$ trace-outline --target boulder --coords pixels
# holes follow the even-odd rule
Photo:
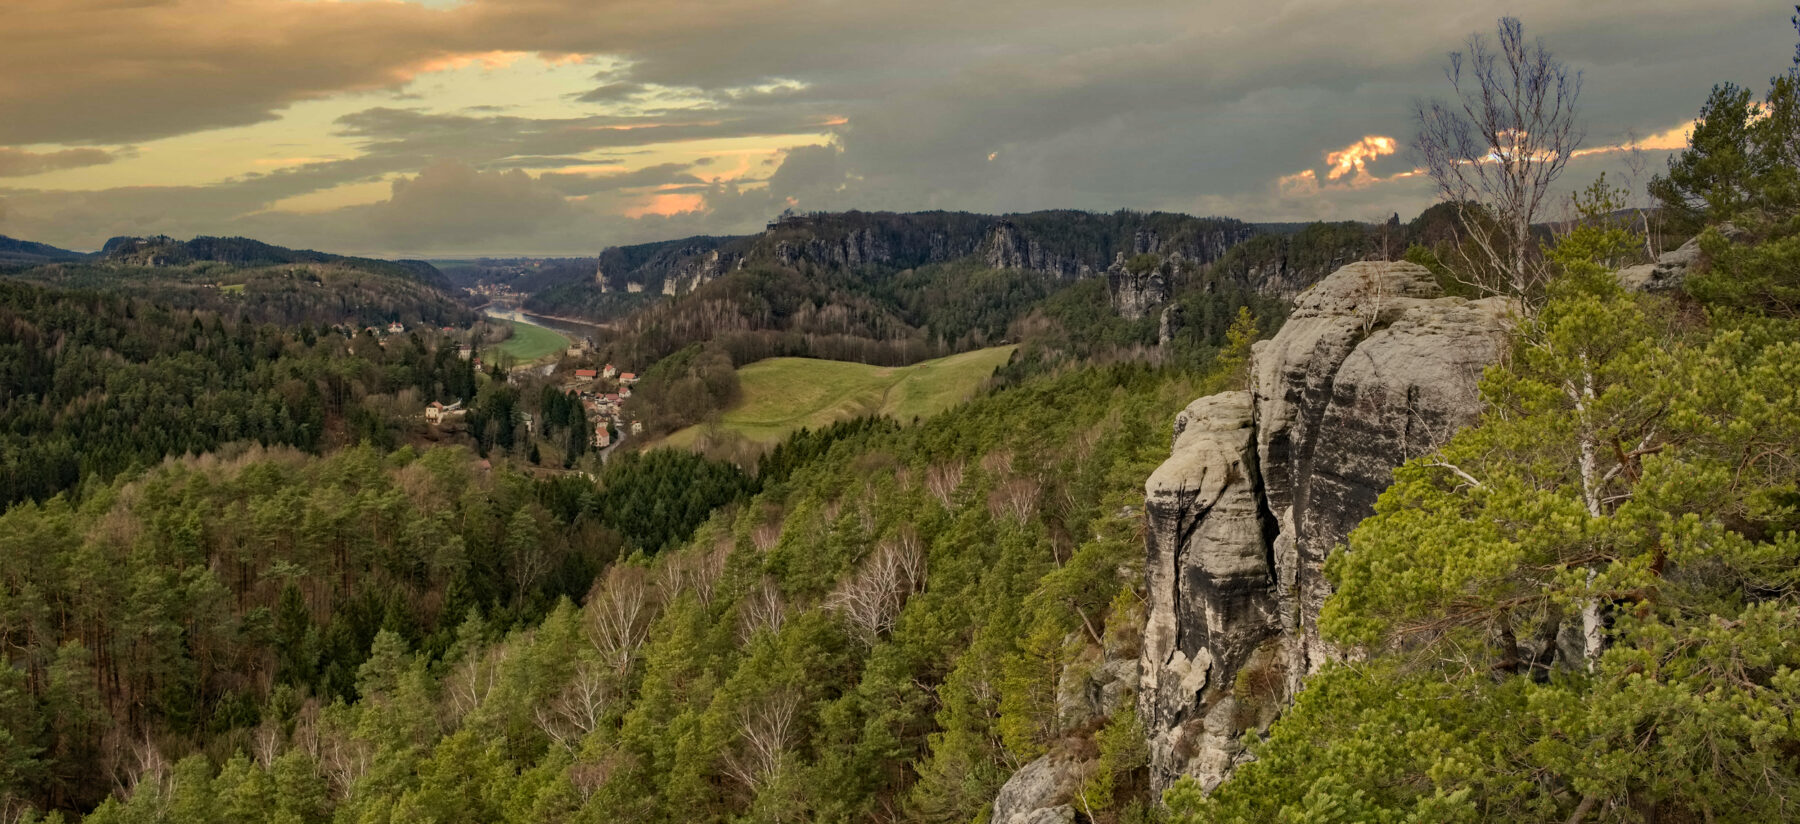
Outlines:
[[[1073,808],[1066,804],[1086,774],[1088,763],[1053,754],[1039,757],[1018,770],[999,790],[993,803],[992,824],[1072,824],[1075,818]]]

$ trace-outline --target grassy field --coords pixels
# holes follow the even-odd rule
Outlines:
[[[567,348],[570,341],[560,333],[542,326],[515,321],[511,321],[513,328],[513,335],[498,346],[497,351],[513,357],[519,364],[527,363]]]
[[[1007,346],[978,350],[904,367],[878,367],[859,363],[802,358],[773,358],[745,365],[737,371],[744,394],[741,402],[722,416],[721,426],[757,443],[772,443],[803,426],[814,429],[845,419],[878,412],[904,422],[933,415],[967,399],[996,368],[1006,363],[1015,347]],[[700,434],[700,427],[692,427],[670,434],[667,445],[691,447]]]

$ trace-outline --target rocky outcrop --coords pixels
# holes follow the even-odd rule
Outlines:
[[[701,254],[695,254],[676,263],[663,279],[662,293],[670,296],[688,293],[728,272],[735,263],[741,263],[741,259],[728,255],[723,255],[717,248]]]
[[[1643,292],[1667,292],[1681,289],[1685,284],[1689,271],[1701,263],[1702,253],[1697,235],[1678,248],[1660,255],[1655,262],[1628,267],[1617,271],[1616,276],[1622,285],[1629,290]],[[1747,236],[1744,231],[1727,222],[1714,228],[1729,240],[1739,241]]]
[[[1477,384],[1482,369],[1502,356],[1508,337],[1512,307],[1499,298],[1476,301],[1444,297],[1428,271],[1412,264],[1370,262],[1347,265],[1300,295],[1293,314],[1276,337],[1253,348],[1249,389],[1201,398],[1178,416],[1172,455],[1146,482],[1148,612],[1140,666],[1139,713],[1149,735],[1153,789],[1160,792],[1181,775],[1194,775],[1210,790],[1244,760],[1245,735],[1266,729],[1309,675],[1334,653],[1318,637],[1316,615],[1330,588],[1323,576],[1324,559],[1365,516],[1399,464],[1431,449],[1479,415]]]
[[[1171,298],[1175,281],[1188,266],[1188,260],[1182,252],[1176,250],[1165,259],[1157,259],[1150,265],[1141,264],[1144,255],[1154,255],[1156,252],[1140,252],[1129,261],[1121,251],[1105,272],[1115,311],[1127,320],[1136,320],[1147,316],[1156,307],[1167,302]],[[1145,233],[1140,231],[1137,246],[1142,247],[1155,247],[1155,243],[1146,243]],[[1169,318],[1165,315],[1161,320],[1161,329],[1165,337],[1172,331],[1167,325]],[[1148,241],[1155,241],[1155,233],[1148,233]]]
[[[601,292],[659,292],[665,295],[685,294],[743,265],[744,259],[742,245],[729,238],[694,237],[680,240],[628,247],[612,247],[602,252],[596,266],[594,280]]]
[[[854,268],[869,265],[892,264],[895,258],[893,248],[886,238],[868,226],[834,237],[814,237],[803,240],[780,240],[774,245],[774,257],[780,265],[792,267],[804,260],[823,267]]]
[[[1136,320],[1146,316],[1152,308],[1167,301],[1170,296],[1172,272],[1182,262],[1178,252],[1170,261],[1164,261],[1154,266],[1138,269],[1132,269],[1122,251],[1105,273],[1114,308],[1126,320]]]
[[[1029,236],[1011,221],[1003,218],[994,224],[984,243],[983,260],[989,268],[1026,270],[1057,278],[1079,278],[1091,276],[1095,270],[1090,263],[1073,254],[1058,253],[1050,249],[1038,238]]]
[[[1074,824],[1076,817],[1074,807],[1067,802],[1079,786],[1088,764],[1063,756],[1053,754],[1040,757],[1020,769],[1001,787],[993,803],[992,824]]]

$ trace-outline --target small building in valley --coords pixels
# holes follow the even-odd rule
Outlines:
[[[467,410],[463,408],[461,400],[448,405],[434,401],[425,408],[425,417],[428,423],[439,424],[465,415]]]

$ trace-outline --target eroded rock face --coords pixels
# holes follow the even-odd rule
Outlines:
[[[1171,274],[1179,259],[1179,253],[1169,262],[1145,271],[1133,271],[1128,268],[1125,255],[1122,251],[1107,269],[1106,275],[1115,310],[1127,320],[1137,320],[1147,315],[1153,307],[1169,300]],[[1141,242],[1143,233],[1139,232]]]
[[[1195,775],[1210,790],[1242,762],[1245,733],[1264,730],[1309,674],[1333,654],[1317,633],[1317,613],[1330,589],[1322,574],[1324,559],[1369,513],[1396,466],[1440,444],[1480,414],[1477,385],[1482,369],[1500,358],[1509,338],[1511,306],[1499,298],[1476,301],[1444,297],[1427,270],[1411,264],[1367,262],[1345,266],[1299,296],[1294,313],[1277,336],[1254,347],[1250,390],[1223,393],[1196,401],[1177,418],[1173,454],[1146,483],[1149,609],[1142,655],[1139,711],[1150,737],[1152,785],[1159,792],[1183,774]]]

